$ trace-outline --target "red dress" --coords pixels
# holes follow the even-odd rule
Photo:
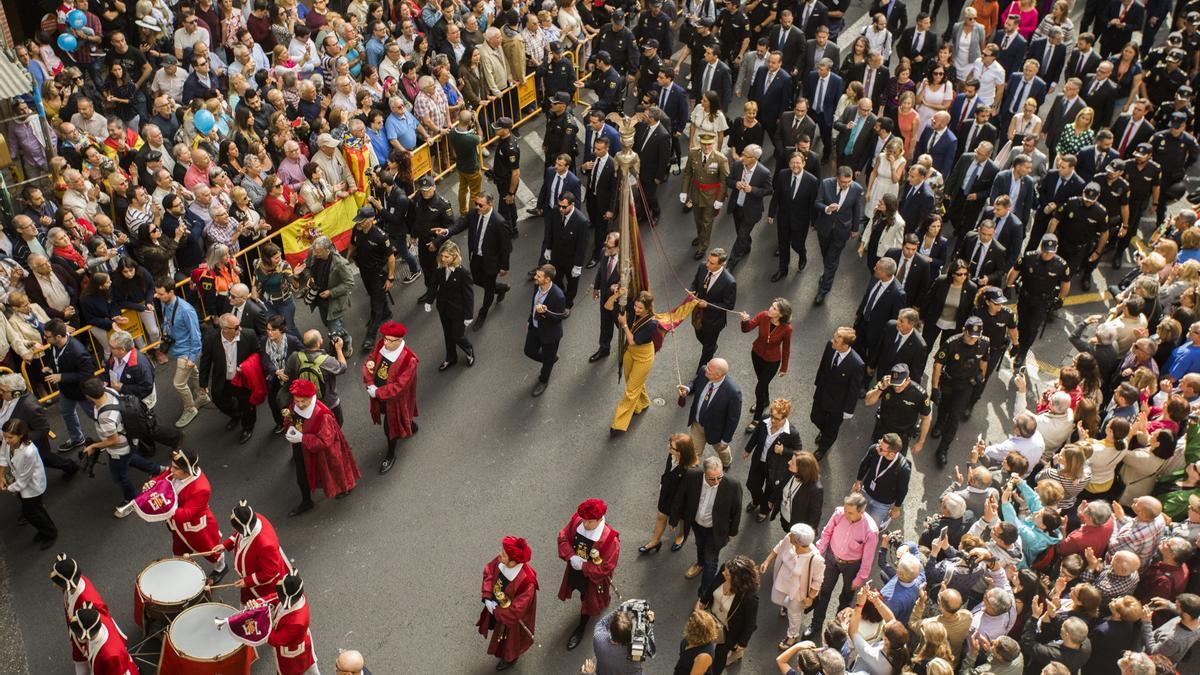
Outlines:
[[[377,386],[376,394],[370,401],[370,410],[373,423],[380,424],[382,415],[386,416],[385,430],[389,440],[404,438],[412,435],[413,420],[418,414],[416,396],[416,369],[419,358],[405,345],[395,361],[389,363],[381,356],[382,338],[375,346],[367,360],[376,364],[373,372],[364,361],[363,374],[364,387]],[[386,375],[380,371],[387,365]]]
[[[198,470],[197,475],[180,481],[176,486],[177,506],[175,512],[167,524],[172,536],[172,553],[177,556],[213,550],[221,541],[218,523],[210,508],[211,486],[206,476]],[[170,470],[157,475],[156,480],[170,480]],[[222,558],[220,554],[205,557],[211,562],[216,563]]]
[[[351,449],[333,414],[323,403],[315,399],[311,416],[306,419],[299,415],[295,406],[290,407],[292,424],[299,424],[302,431],[301,445],[310,489],[321,488],[327,497],[332,497],[354,488],[361,474]]]
[[[618,562],[620,548],[619,533],[605,523],[599,539],[592,544],[586,555],[580,555],[584,560],[581,571],[586,583],[582,593],[582,614],[593,616],[601,614],[611,601],[611,580]],[[577,530],[583,521],[576,513],[558,535],[558,550],[560,559],[567,561],[558,595],[559,600],[568,600],[577,587],[572,584],[572,568],[568,560],[576,553],[575,543]],[[593,561],[592,550],[597,551],[600,559],[598,564]]]
[[[274,528],[261,513],[257,517],[258,523],[247,537],[235,532],[221,544],[225,549],[234,551],[234,568],[247,583],[246,587],[240,589],[241,600],[243,604],[254,598],[266,598],[274,594],[276,584],[292,571],[291,565],[281,548]]]
[[[316,663],[314,646],[310,630],[310,613],[306,597],[302,597],[292,608],[285,608],[279,603],[272,609],[273,619],[272,630],[267,641],[275,650],[277,665],[277,674],[282,675],[303,675]]]
[[[535,571],[527,562],[511,581],[502,575],[498,556],[484,567],[481,594],[482,600],[495,600],[496,583],[500,582],[502,592],[511,603],[506,607],[496,607],[493,613],[483,609],[476,625],[480,634],[485,636],[492,631],[487,653],[498,657],[508,662],[514,661],[534,645],[534,639],[524,630],[535,631],[537,592],[539,588]]]
[[[90,603],[103,617],[110,617],[110,611],[99,592],[88,578],[81,575],[74,593],[64,591],[64,611],[68,625],[73,615],[86,603]],[[83,662],[87,660],[83,647],[75,640],[73,633],[68,629],[68,635],[72,650],[72,660],[76,662]]]

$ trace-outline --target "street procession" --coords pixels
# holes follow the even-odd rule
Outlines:
[[[417,673],[901,675],[1165,675],[1200,672],[1200,158],[1195,107],[1200,84],[1200,0],[66,0],[0,8],[0,493],[0,591],[0,671],[17,675],[375,675]]]

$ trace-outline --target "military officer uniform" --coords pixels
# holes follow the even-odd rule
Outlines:
[[[496,184],[499,197],[497,207],[500,214],[510,225],[510,237],[517,238],[516,224],[518,219],[515,190],[513,186],[513,176],[519,172],[520,164],[520,148],[515,136],[510,133],[507,137],[500,138],[493,149],[493,166],[488,172],[489,179]],[[494,130],[502,127],[511,130],[513,126],[512,118],[503,117],[492,124]]]
[[[1074,196],[1058,206],[1052,222],[1057,225],[1053,232],[1060,237],[1060,253],[1072,270],[1079,270],[1082,274],[1082,289],[1086,291],[1091,288],[1090,277],[1099,259],[1098,252],[1102,250],[1104,241],[1107,237],[1108,217],[1106,210],[1098,201],[1101,192],[1098,183],[1092,182],[1086,185],[1082,194]]]
[[[893,368],[890,374],[892,385],[898,381],[901,374],[907,385],[898,392],[894,386],[884,386],[882,379],[876,386],[881,391],[874,428],[871,433],[871,440],[876,443],[886,433],[896,433],[903,441],[903,452],[907,453],[911,440],[918,435],[922,419],[930,415],[932,411],[932,405],[926,391],[910,377],[907,364],[898,363]]]
[[[717,214],[717,204],[725,200],[727,190],[725,182],[730,170],[728,159],[711,145],[715,142],[715,135],[708,132],[700,132],[699,137],[702,147],[690,151],[687,164],[683,170],[681,178],[681,192],[685,197],[685,202],[690,202],[697,235],[693,243],[696,247],[696,259],[702,258],[708,249],[714,220]],[[708,144],[707,152],[703,145]]]
[[[1152,146],[1148,143],[1141,143],[1134,150],[1134,159],[1125,162],[1124,167],[1125,178],[1129,185],[1129,220],[1124,233],[1118,233],[1113,264],[1114,269],[1120,269],[1123,256],[1134,234],[1140,233],[1140,220],[1152,202],[1155,188],[1160,186],[1163,172],[1161,166],[1151,158]],[[1137,159],[1146,158],[1145,164],[1140,166]]]
[[[969,415],[969,409],[973,389],[982,378],[990,347],[990,341],[982,335],[983,325],[979,317],[969,317],[962,333],[952,337],[943,343],[935,358],[935,376],[932,382],[931,400],[937,404],[938,409],[932,435],[941,439],[936,454],[939,467],[945,465],[949,448],[955,439],[960,420]]]
[[[1039,252],[1026,253],[1018,262],[1010,279],[1019,280],[1017,321],[1019,347],[1015,359],[1016,366],[1023,364],[1028,351],[1040,333],[1048,314],[1061,306],[1061,292],[1064,285],[1070,282],[1071,270],[1067,262],[1058,254],[1058,237],[1048,233],[1042,239]]]

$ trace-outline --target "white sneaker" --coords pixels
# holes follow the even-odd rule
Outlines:
[[[174,425],[178,428],[183,428],[190,424],[195,419],[198,414],[198,410],[194,408],[184,410],[180,417]]]
[[[132,513],[133,508],[127,509],[123,509],[123,506],[117,506],[113,512],[113,516],[118,519],[122,519],[126,517]]]
[[[211,399],[206,394],[205,396],[195,397],[195,407],[198,408],[203,407],[211,403]]]

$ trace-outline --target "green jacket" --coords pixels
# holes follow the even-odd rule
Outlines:
[[[1163,513],[1175,521],[1186,519],[1189,497],[1194,494],[1200,494],[1200,487],[1181,489],[1174,482],[1186,478],[1186,468],[1175,472],[1160,481],[1155,492],[1163,506]],[[1186,439],[1184,455],[1185,459],[1185,466],[1200,460],[1200,424],[1190,424],[1185,434]]]
[[[481,143],[481,137],[477,133],[469,131],[463,131],[456,125],[450,129],[448,140],[454,152],[457,172],[471,174],[480,171],[479,147]]]
[[[326,315],[327,320],[334,320],[342,318],[351,307],[351,294],[357,283],[349,262],[339,253],[334,251],[331,257],[331,267],[327,287],[330,292],[330,297],[326,300],[328,304]],[[314,258],[311,247],[306,258],[303,277],[305,284],[310,277]]]

